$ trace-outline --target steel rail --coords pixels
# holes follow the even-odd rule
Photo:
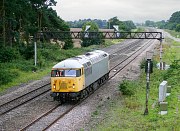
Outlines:
[[[148,41],[148,43],[140,48],[135,52],[122,61],[118,64],[114,66],[114,67],[109,70],[112,71],[117,67],[133,56],[133,55],[142,50],[142,52],[138,53],[135,57],[122,67],[117,71],[115,71],[117,72],[112,75],[114,76],[108,77],[111,79],[112,78],[118,73],[131,63],[133,60],[134,62],[134,59],[138,57],[144,50],[144,49],[148,48],[151,42],[152,41]]]
[[[0,104],[0,109],[1,109],[9,104],[14,103],[16,102],[14,101],[18,101],[24,97],[30,94],[32,94],[37,91],[41,89],[46,86],[50,85],[50,83],[46,84],[37,88],[36,89],[26,93],[20,96],[5,103],[1,105]],[[0,116],[5,114],[22,105],[28,102],[29,101],[33,100],[34,99],[47,92],[51,90],[49,89],[47,90],[46,90],[40,93],[37,93],[39,94],[35,96],[26,100],[19,104],[12,107],[11,108],[4,111],[0,112]]]

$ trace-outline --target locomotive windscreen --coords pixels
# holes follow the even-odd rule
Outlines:
[[[68,69],[64,70],[52,70],[51,73],[51,77],[77,77],[81,76],[81,71],[79,68],[78,70],[72,69]]]

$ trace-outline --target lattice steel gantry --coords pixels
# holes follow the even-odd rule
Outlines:
[[[39,32],[36,34],[36,38],[54,39],[60,39],[60,40],[72,38],[70,39],[80,39],[85,38],[90,39],[94,38],[109,39],[154,39],[161,40],[163,39],[162,32],[86,32],[64,31],[61,31],[57,32]]]

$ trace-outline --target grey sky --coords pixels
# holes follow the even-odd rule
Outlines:
[[[143,22],[146,20],[151,20],[155,21],[164,20],[168,20],[172,14],[173,13],[177,11],[180,11],[180,0],[57,0],[57,4],[56,7],[53,7],[61,18],[66,21],[84,19],[89,19],[87,18],[96,19],[103,19],[107,20],[115,16],[117,16],[119,20],[132,20],[135,22]]]

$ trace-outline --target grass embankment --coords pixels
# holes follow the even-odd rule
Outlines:
[[[170,34],[176,38],[180,38],[180,32],[177,32],[173,30],[164,30],[166,31],[170,33]]]
[[[9,62],[1,62],[0,65],[0,92],[2,92],[7,89],[20,84],[22,83],[26,83],[33,80],[37,80],[43,78],[41,77],[49,75],[51,70],[52,66],[61,61],[67,58],[68,58],[82,54],[85,52],[90,51],[94,49],[97,49],[112,45],[114,43],[110,41],[112,40],[107,40],[104,45],[94,45],[84,48],[86,47],[80,48],[76,48],[65,50],[61,49],[57,46],[52,44],[38,44],[38,53],[37,64],[36,68],[34,65],[34,60],[32,59],[27,60],[22,57],[19,54],[18,59],[15,59]],[[32,55],[34,53],[32,48]]]
[[[176,131],[180,130],[180,87],[180,62],[178,63],[174,62],[174,60],[180,60],[180,48],[176,48],[180,45],[180,43],[174,42],[172,40],[170,45],[165,44],[164,48],[165,52],[163,55],[163,61],[167,61],[173,67],[170,69],[165,71],[159,70],[155,67],[150,79],[150,89],[149,100],[148,104],[149,114],[144,116],[145,106],[146,90],[146,76],[143,69],[139,80],[135,81],[125,81],[118,87],[124,95],[119,97],[117,100],[106,103],[106,107],[108,111],[105,115],[103,120],[92,130],[105,131],[111,131],[138,130],[136,131],[142,130],[142,131],[146,130],[171,131],[169,130]],[[166,98],[166,100],[168,103],[168,114],[164,115],[159,115],[158,97],[159,85],[163,80],[168,80],[168,85],[172,85],[171,95]],[[92,114],[92,119],[96,119],[103,109],[97,108],[96,112]],[[159,56],[155,56],[155,61],[159,61]]]
[[[0,63],[1,70],[0,68],[0,72],[1,77],[0,84],[1,82],[0,88],[0,92],[3,92],[4,90],[16,85],[18,85],[22,83],[26,83],[30,81],[40,79],[44,76],[47,76],[50,72],[51,69],[54,64],[58,62],[58,60],[62,60],[68,57],[72,57],[84,51],[79,49],[67,50],[68,51],[57,49],[53,50],[49,49],[39,49],[38,52],[37,66],[35,68],[34,63],[34,59],[26,60],[22,58],[15,60],[10,61],[12,62]],[[50,58],[51,56],[52,58],[52,59]]]
[[[137,29],[133,29],[132,32],[144,32],[145,30],[145,28],[143,27],[138,27]]]

